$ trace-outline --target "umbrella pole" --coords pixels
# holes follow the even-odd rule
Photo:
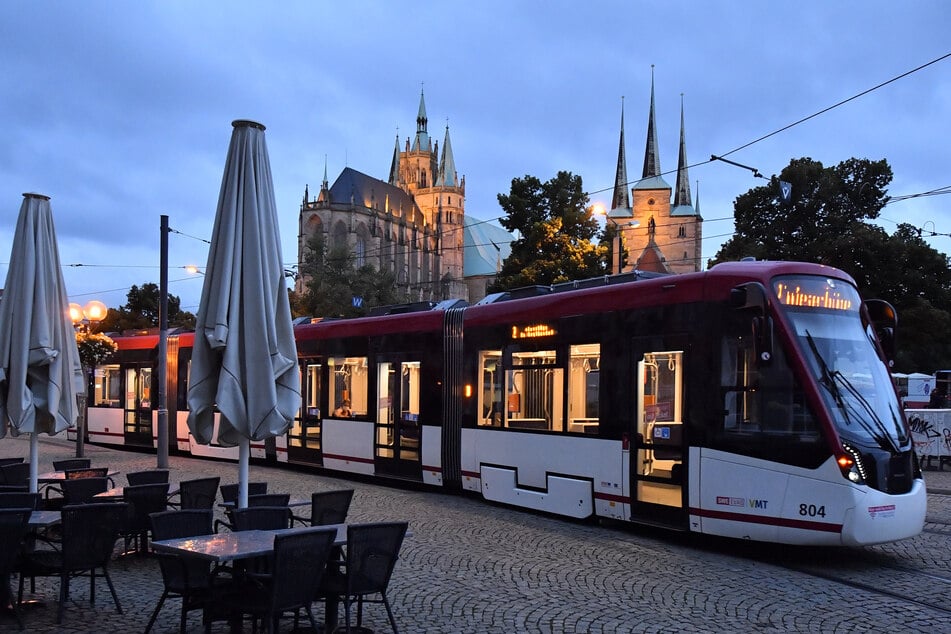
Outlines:
[[[30,492],[34,493],[38,492],[38,436],[36,432],[30,434],[30,480],[29,484],[30,488]]]
[[[246,508],[248,504],[249,461],[250,453],[250,439],[246,438],[242,438],[239,448],[239,481],[238,508]]]

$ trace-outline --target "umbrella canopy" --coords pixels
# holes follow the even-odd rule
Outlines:
[[[250,440],[263,440],[286,432],[301,404],[299,372],[288,295],[285,280],[273,186],[263,126],[249,121],[235,121],[226,162],[197,319],[188,395],[190,431],[199,443],[211,443],[214,433],[214,407],[220,412],[217,440],[223,446],[239,446],[239,505],[247,505],[247,468]]]
[[[37,491],[37,441],[39,433],[56,434],[75,424],[79,411],[76,398],[84,389],[84,380],[62,275],[50,204],[47,195],[24,194],[16,228],[0,310],[0,437],[5,436],[7,423],[18,433],[31,433],[31,491]]]

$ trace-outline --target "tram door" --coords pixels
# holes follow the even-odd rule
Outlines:
[[[301,407],[288,433],[288,457],[290,461],[320,464],[321,460],[321,443],[322,417],[320,405],[322,400],[322,364],[315,359],[301,360],[301,376],[302,398]]]
[[[378,473],[420,480],[422,476],[421,463],[421,431],[419,418],[420,408],[420,362],[412,360],[380,360],[377,364],[377,413],[375,427],[375,460]]]
[[[152,446],[153,442],[152,423],[152,380],[153,374],[151,366],[125,367],[124,432],[124,441],[126,445],[147,446]]]
[[[672,525],[681,525],[685,522],[684,501],[684,473],[686,450],[683,431],[684,395],[684,350],[654,350],[641,353],[637,363],[637,389],[632,391],[637,397],[634,443],[631,453],[632,464],[632,519]]]

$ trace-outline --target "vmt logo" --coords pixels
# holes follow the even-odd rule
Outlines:
[[[761,509],[765,510],[767,508],[768,500],[762,499],[749,499],[748,502],[750,508]]]

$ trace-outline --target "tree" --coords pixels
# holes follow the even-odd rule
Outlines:
[[[160,288],[155,283],[144,283],[141,288],[135,285],[131,287],[127,295],[127,304],[117,309],[110,308],[105,319],[100,322],[95,329],[101,332],[121,332],[125,330],[133,330],[159,327]],[[176,296],[169,294],[167,298],[168,312],[168,322],[170,327],[194,328],[196,321],[195,315],[191,313],[180,309],[180,299]]]
[[[751,256],[760,259],[809,261],[836,267],[848,273],[854,278],[863,297],[884,299],[894,305],[899,314],[896,371],[931,371],[951,366],[951,270],[947,256],[937,251],[921,239],[919,229],[901,223],[892,235],[867,221],[877,219],[888,200],[886,189],[893,176],[886,160],[849,159],[830,168],[808,158],[794,160],[768,185],[755,188],[737,198],[734,205],[736,235],[724,244],[711,263]],[[780,198],[779,179],[792,184],[792,199],[786,204]]]
[[[377,270],[373,265],[365,264],[357,269],[354,256],[346,246],[338,246],[328,249],[321,233],[317,234],[308,240],[300,272],[306,281],[304,292],[295,297],[294,303],[297,314],[324,317],[354,317],[367,315],[373,307],[405,303],[412,301],[406,294],[398,291],[395,274],[388,270]],[[354,298],[359,298],[360,306],[355,305]]]
[[[489,287],[490,293],[531,285],[545,285],[603,275],[609,272],[609,249],[604,243],[604,236],[588,207],[589,198],[582,188],[582,178],[561,170],[555,177],[544,183],[530,175],[512,180],[510,194],[498,194],[499,203],[506,215],[499,220],[503,227],[520,235],[511,245],[511,253],[504,262],[494,284]],[[601,244],[591,242],[596,237],[600,238]]]

